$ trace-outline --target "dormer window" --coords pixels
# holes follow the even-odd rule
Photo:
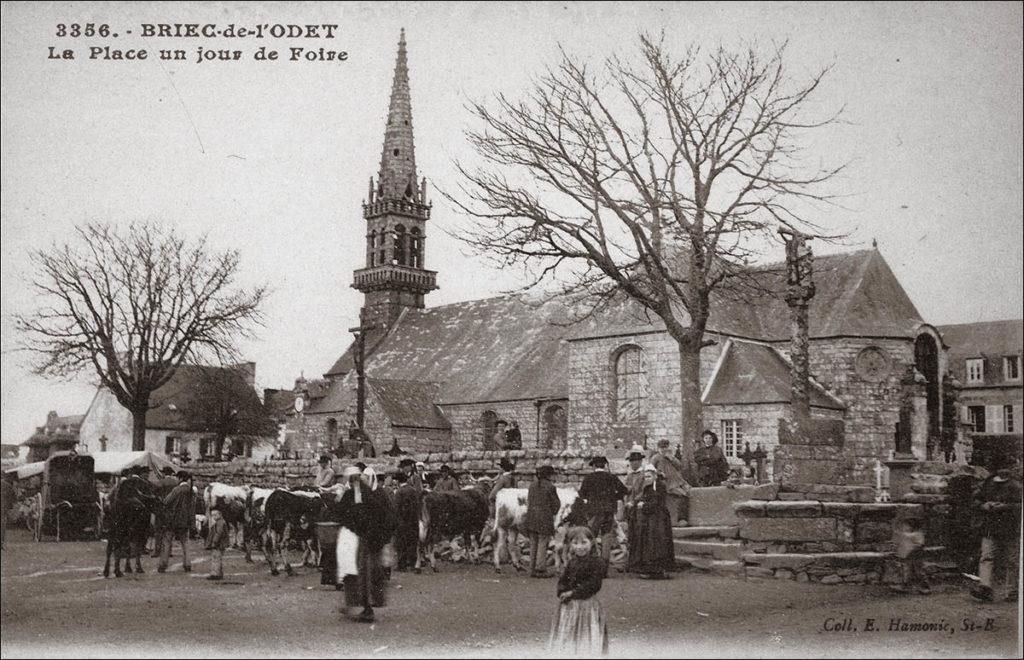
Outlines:
[[[982,358],[966,359],[966,384],[982,384],[984,381],[984,359]]]
[[[1003,359],[1003,363],[1004,379],[1007,381],[1020,381],[1021,377],[1021,356],[1005,356]]]

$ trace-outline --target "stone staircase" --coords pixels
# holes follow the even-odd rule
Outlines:
[[[742,541],[738,538],[739,526],[712,526],[673,527],[673,538],[677,567],[696,569],[720,575],[734,577],[744,577],[744,564],[742,560],[743,548]]]

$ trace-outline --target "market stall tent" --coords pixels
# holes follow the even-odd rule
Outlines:
[[[181,468],[166,458],[151,451],[127,451],[125,452],[102,452],[91,454],[94,460],[96,474],[118,475],[127,468],[142,466],[148,467],[153,474],[166,467],[170,468],[177,472]]]

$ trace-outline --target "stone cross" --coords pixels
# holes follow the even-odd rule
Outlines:
[[[808,310],[810,301],[815,294],[815,286],[813,280],[813,257],[808,242],[812,237],[792,229],[778,229],[779,233],[783,238],[786,248],[787,284],[785,299],[791,311],[791,400],[792,417],[795,429],[799,433],[806,427],[810,417],[809,394],[809,351]]]

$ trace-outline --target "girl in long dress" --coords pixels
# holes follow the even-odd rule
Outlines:
[[[598,554],[593,534],[588,527],[573,527],[567,532],[566,539],[570,549],[571,558],[560,576],[557,587],[559,605],[554,618],[549,639],[549,650],[558,655],[606,655],[608,651],[608,634],[604,612],[600,602],[596,597],[606,576],[608,564]]]

